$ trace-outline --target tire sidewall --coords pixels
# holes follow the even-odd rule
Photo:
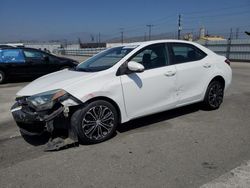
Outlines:
[[[88,104],[84,107],[78,110],[72,115],[72,119],[71,124],[75,129],[77,133],[79,138],[83,143],[90,144],[94,144],[102,142],[106,140],[107,140],[113,136],[116,130],[116,128],[118,124],[118,115],[117,111],[113,105],[106,101],[102,100],[96,100],[98,101],[94,101]],[[111,131],[108,135],[103,138],[99,140],[94,140],[90,139],[86,136],[85,135],[82,128],[82,121],[85,115],[88,110],[97,105],[102,105],[107,107],[113,112],[114,116],[114,125]]]
[[[4,72],[0,70],[0,78],[2,77],[2,79],[0,79],[0,83],[1,84],[5,82],[5,79],[6,77]]]

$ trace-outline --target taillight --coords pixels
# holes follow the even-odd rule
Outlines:
[[[230,67],[230,62],[227,58],[225,61],[225,63],[227,63]]]

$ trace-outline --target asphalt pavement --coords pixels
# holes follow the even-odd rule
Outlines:
[[[205,111],[200,109],[199,105],[192,105],[138,119],[127,123],[120,126],[115,137],[103,143],[92,145],[85,145],[56,152],[42,152],[47,138],[25,140],[21,137],[9,110],[14,101],[15,93],[29,82],[12,83],[0,85],[0,187],[54,187],[105,187],[109,188],[120,187],[168,187],[173,188],[178,187],[190,188],[203,186],[212,187],[216,184],[208,184],[229,173],[233,169],[244,164],[249,164],[250,156],[250,63],[232,63],[233,75],[232,85],[226,93],[224,101],[220,109],[213,111]]]

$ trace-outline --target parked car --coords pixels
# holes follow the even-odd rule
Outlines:
[[[98,143],[110,138],[114,133],[118,124],[126,122],[133,119],[198,102],[202,102],[205,107],[212,110],[219,108],[223,100],[224,91],[227,89],[231,82],[232,74],[229,61],[224,57],[216,54],[210,50],[198,44],[190,42],[177,40],[162,40],[158,41],[153,41],[128,44],[106,50],[78,65],[75,69],[63,70],[42,77],[29,84],[17,93],[16,102],[11,110],[14,118],[22,133],[30,135],[39,134],[45,131],[51,131],[56,129],[65,128],[69,130],[69,137],[74,141],[80,140],[87,143]],[[60,122],[66,122],[65,126]]]
[[[15,46],[4,44],[0,44],[0,49],[3,48],[15,48]]]
[[[64,68],[69,68],[74,67],[79,63],[74,60],[53,55],[37,49],[29,48],[8,47],[0,48],[0,84],[5,82],[9,78],[32,77],[37,77],[53,72],[57,71]]]

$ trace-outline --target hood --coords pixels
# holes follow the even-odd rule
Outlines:
[[[60,59],[60,61],[66,62],[70,62],[76,65],[80,64],[79,63],[79,61],[65,57],[60,57],[56,56]]]
[[[64,57],[60,57],[56,56],[62,60],[68,61],[77,62],[77,61],[70,58]]]
[[[26,86],[17,93],[17,96],[29,96],[48,91],[58,89],[62,89],[67,90],[67,88],[73,85],[79,81],[82,81],[92,77],[98,73],[88,72],[81,72],[64,69],[65,70],[63,70],[46,75],[35,80]]]

